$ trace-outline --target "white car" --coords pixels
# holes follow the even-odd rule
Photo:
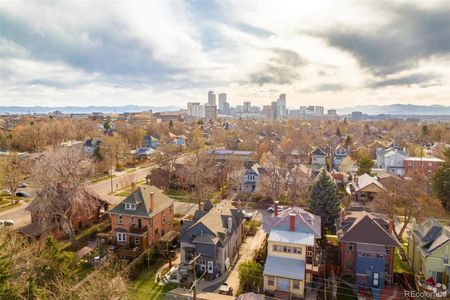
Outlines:
[[[249,212],[243,211],[242,212],[242,213],[245,219],[247,220],[251,220],[253,216],[253,214]]]
[[[271,213],[273,213],[275,211],[274,207],[270,206],[272,207],[270,207],[266,210]],[[278,212],[280,212],[284,210],[284,206],[279,205],[278,208]]]
[[[220,286],[218,292],[220,293],[218,294],[228,295],[232,296],[233,294],[233,288],[228,285],[228,283],[224,282],[226,283],[224,283]]]

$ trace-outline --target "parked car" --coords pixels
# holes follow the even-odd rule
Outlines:
[[[253,216],[253,214],[249,212],[243,211],[242,212],[242,213],[245,219],[247,220],[251,220]]]
[[[0,220],[0,226],[12,226],[14,225],[14,221],[12,220]]]
[[[20,188],[25,188],[29,186],[28,183],[24,182],[21,183],[17,186]]]
[[[273,213],[275,211],[274,207],[270,206],[272,207],[270,207],[266,210],[271,213]],[[284,206],[279,205],[278,208],[278,212],[280,212],[284,210]]]
[[[30,194],[26,192],[16,192],[16,196],[21,197],[30,197]]]
[[[225,282],[225,283],[222,284],[219,288],[219,294],[228,295],[232,296],[233,294],[233,288],[228,285],[229,284]]]

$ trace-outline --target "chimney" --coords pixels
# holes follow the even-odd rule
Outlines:
[[[278,209],[279,201],[275,201],[274,204],[274,215],[277,216],[278,216]]]
[[[204,209],[204,202],[200,202],[199,205],[199,211],[203,211]]]
[[[231,231],[232,229],[232,218],[230,217],[228,217],[228,230]]]
[[[151,192],[150,195],[150,208],[152,212],[155,210],[155,201],[154,192]]]
[[[292,212],[289,216],[290,220],[290,224],[289,231],[295,232],[295,219],[296,215],[293,213]]]
[[[131,183],[131,190],[133,193],[136,189],[136,184],[133,180]]]

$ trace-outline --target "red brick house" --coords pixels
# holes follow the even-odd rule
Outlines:
[[[112,236],[113,243],[117,248],[118,255],[123,256],[134,257],[140,254],[143,250],[147,249],[156,243],[160,238],[173,229],[174,211],[174,200],[164,194],[162,190],[150,185],[143,185],[136,189],[118,205],[107,212],[111,216]]]
[[[422,170],[425,175],[429,177],[432,177],[437,169],[442,165],[444,161],[440,159],[433,157],[408,157],[404,159],[404,163],[405,175],[414,171]]]

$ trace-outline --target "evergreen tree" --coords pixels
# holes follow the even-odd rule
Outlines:
[[[361,175],[367,173],[365,174],[371,175],[373,166],[374,166],[374,162],[368,155],[364,154],[363,156],[362,154],[358,162],[358,168],[357,175]]]
[[[167,125],[169,125],[169,129],[172,129],[174,125],[173,122],[173,120],[169,120],[169,124]]]
[[[341,132],[339,127],[337,127],[336,131],[336,135],[339,137],[341,137]]]
[[[10,280],[12,280],[14,275],[12,268],[12,260],[8,252],[5,251],[6,244],[7,240],[0,242],[0,299],[18,299],[20,298],[16,291],[10,283]]]
[[[444,163],[435,173],[433,177],[432,184],[433,193],[434,193],[436,197],[440,199],[440,200],[444,206],[448,211],[450,208],[450,147],[444,153],[446,158]]]
[[[329,175],[323,169],[315,180],[312,186],[309,197],[309,208],[310,212],[321,217],[321,222],[324,228],[331,230],[335,229],[334,228],[335,219],[338,217],[340,210],[340,201],[337,194],[337,187],[332,181]]]

